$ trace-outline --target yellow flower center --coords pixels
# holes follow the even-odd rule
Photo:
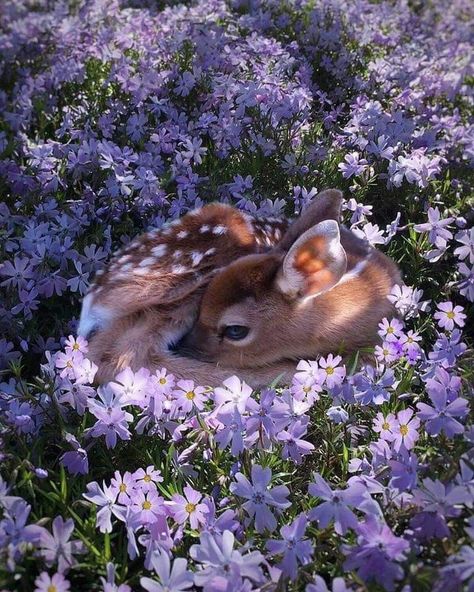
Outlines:
[[[447,317],[450,319],[454,319],[455,317],[455,313],[453,311],[449,311],[448,313],[447,311]]]
[[[185,396],[186,396],[187,399],[192,400],[195,398],[195,393],[192,391],[188,391]]]
[[[310,392],[311,391],[311,387],[309,386],[304,386],[302,390],[306,393]]]
[[[387,334],[391,334],[394,333],[394,328],[390,326],[387,329]]]
[[[81,348],[80,347],[78,343],[74,343],[73,347],[72,348],[73,350],[77,351]]]
[[[68,368],[72,368],[73,366],[71,361],[67,361],[66,367],[67,366]]]
[[[192,503],[187,503],[185,507],[185,511],[189,514],[190,514],[195,511],[196,507],[196,505]]]
[[[127,487],[126,484],[122,483],[121,483],[119,487],[119,491],[122,493],[126,492],[127,491]]]
[[[412,337],[408,337],[407,340],[408,343],[413,343],[414,341]]]
[[[388,349],[383,348],[385,349],[383,349],[383,353],[386,357],[389,353]]]
[[[324,370],[326,370],[327,375],[332,375],[334,372],[334,368],[332,367],[328,367]]]
[[[148,510],[151,509],[152,505],[150,501],[146,500],[142,503],[142,507],[144,510]]]
[[[409,430],[407,425],[400,425],[400,432],[402,436],[406,436],[407,435]]]
[[[57,592],[57,587],[54,585],[52,584],[48,586],[47,591],[48,592]]]
[[[385,430],[389,430],[390,428],[390,424],[388,422],[384,422],[382,425],[382,428]]]
[[[143,479],[144,481],[148,483],[149,482],[151,481],[151,476],[147,474],[146,474]]]
[[[163,377],[159,379],[159,383],[162,385],[166,384],[167,382],[166,378]]]

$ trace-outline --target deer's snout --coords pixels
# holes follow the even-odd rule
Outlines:
[[[206,332],[196,326],[181,338],[177,343],[170,347],[171,351],[179,355],[192,358],[203,361],[210,362],[214,361],[216,352],[211,348],[209,346],[209,340]]]

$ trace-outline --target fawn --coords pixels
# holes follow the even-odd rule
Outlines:
[[[400,279],[397,267],[388,257],[367,245],[338,223],[343,194],[335,190],[327,190],[318,196],[292,224],[278,219],[257,220],[228,206],[214,203],[186,215],[160,231],[153,231],[138,238],[113,258],[105,272],[100,275],[84,300],[78,333],[89,338],[89,355],[98,366],[98,382],[109,380],[124,367],[157,369],[164,366],[179,378],[191,378],[201,384],[216,385],[232,374],[237,374],[252,386],[263,386],[284,372],[289,378],[299,359],[341,349],[348,351],[375,343],[378,321],[394,312],[386,296]]]

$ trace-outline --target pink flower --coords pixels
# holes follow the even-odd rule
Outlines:
[[[331,353],[325,358],[321,357],[319,360],[319,365],[322,369],[322,373],[324,377],[327,388],[332,388],[341,384],[345,378],[346,372],[345,366],[337,367],[342,360],[342,356],[338,356],[334,357]]]
[[[380,412],[378,412],[374,420],[373,429],[376,433],[379,433],[380,438],[388,441],[392,441],[394,437],[394,432],[397,427],[397,421],[394,414],[389,413],[386,417]]]
[[[195,386],[193,381],[189,380],[181,380],[177,383],[177,387],[173,392],[173,396],[180,409],[185,413],[191,412],[194,407],[201,411],[204,409],[204,404],[208,398],[205,393],[206,389],[200,386]]]
[[[454,329],[455,324],[462,328],[465,324],[466,315],[461,312],[465,309],[460,306],[453,306],[452,302],[448,301],[446,302],[442,302],[437,305],[439,311],[434,313],[434,317],[437,321],[440,328],[450,331]]]
[[[200,524],[205,524],[206,520],[204,515],[209,512],[209,508],[204,504],[199,502],[203,495],[189,486],[184,486],[184,496],[179,494],[174,494],[172,497],[172,501],[166,503],[171,512],[174,519],[178,524],[184,524],[188,519],[192,529],[197,529]]]
[[[46,572],[42,572],[35,580],[35,588],[34,592],[68,592],[70,589],[70,584],[61,573],[56,573],[51,576]]]
[[[419,436],[417,429],[420,425],[420,421],[417,417],[413,417],[414,413],[412,409],[406,409],[399,412],[397,415],[396,421],[393,428],[392,427],[393,435],[392,444],[394,449],[398,452],[403,445],[408,450],[413,447]]]

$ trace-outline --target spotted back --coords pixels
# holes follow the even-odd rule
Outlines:
[[[106,327],[113,320],[156,305],[177,307],[185,298],[197,293],[208,281],[215,272],[240,257],[248,254],[265,252],[276,244],[288,226],[287,220],[278,218],[258,219],[224,204],[211,204],[190,212],[162,228],[140,235],[128,245],[115,253],[107,267],[97,274],[96,278],[84,300],[78,334],[87,336],[96,330]]]

